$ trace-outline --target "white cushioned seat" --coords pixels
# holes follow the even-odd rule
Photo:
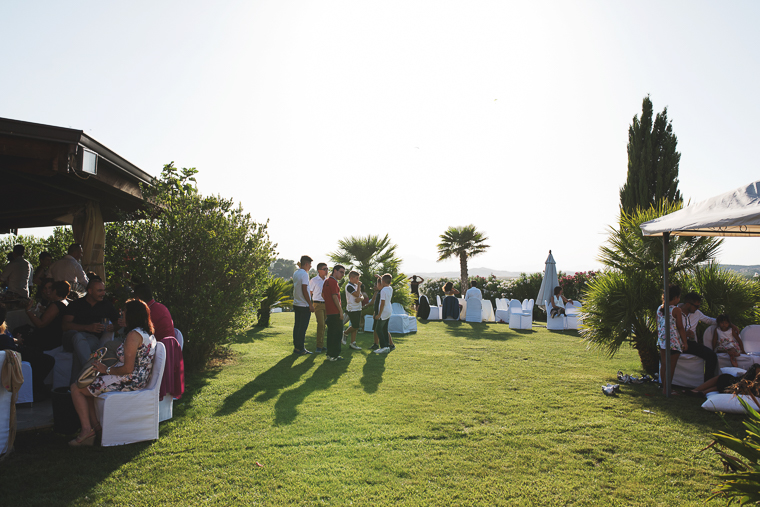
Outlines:
[[[392,303],[392,310],[393,312],[389,320],[388,329],[390,333],[405,334],[417,331],[417,321],[416,317],[411,316],[406,313],[400,303]]]

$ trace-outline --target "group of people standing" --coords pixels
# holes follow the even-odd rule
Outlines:
[[[341,361],[341,345],[349,341],[349,347],[355,350],[362,350],[356,343],[356,336],[361,327],[361,312],[364,307],[374,304],[373,327],[375,339],[372,349],[374,353],[383,354],[396,348],[387,327],[392,311],[392,277],[389,273],[382,276],[376,275],[376,283],[372,300],[363,292],[359,272],[350,271],[348,281],[345,285],[346,311],[344,316],[341,293],[339,282],[344,278],[347,269],[338,263],[330,271],[326,263],[317,263],[317,275],[309,280],[309,271],[314,260],[305,254],[301,259],[293,276],[294,289],[293,298],[293,307],[295,318],[293,333],[293,353],[299,355],[313,354],[305,346],[305,336],[313,312],[317,320],[316,353],[325,352],[329,361]],[[344,332],[344,320],[347,315],[351,326]]]
[[[696,291],[686,294],[681,303],[681,288],[677,285],[670,285],[668,289],[669,295],[668,303],[670,336],[670,364],[669,379],[672,383],[674,371],[681,353],[688,353],[703,359],[705,364],[704,377],[705,383],[696,388],[691,392],[702,394],[727,387],[726,378],[718,384],[716,380],[724,375],[715,376],[718,360],[716,352],[728,352],[733,366],[737,366],[736,357],[745,352],[740,338],[738,327],[732,324],[728,315],[722,314],[715,318],[710,317],[701,312],[702,297]],[[665,318],[665,301],[657,310],[658,342],[661,357],[660,366],[660,377],[663,387],[663,393],[667,395],[666,386],[666,352],[667,348]],[[697,338],[697,325],[701,322],[708,326],[717,325],[716,329],[712,336],[704,336],[703,341],[708,340],[712,347],[700,343]],[[754,381],[755,373],[753,369],[752,376]],[[671,395],[679,394],[672,390]]]

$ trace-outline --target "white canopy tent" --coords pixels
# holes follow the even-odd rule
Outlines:
[[[663,277],[665,301],[669,301],[668,284],[668,245],[670,235],[689,236],[760,236],[760,180],[684,208],[678,211],[640,225],[644,236],[663,236]],[[665,312],[666,350],[666,394],[670,396],[670,335],[669,312]]]
[[[554,288],[558,286],[558,276],[556,268],[556,263],[550,250],[546,260],[544,273],[540,289],[535,301],[539,307],[546,311],[544,301],[552,299]]]

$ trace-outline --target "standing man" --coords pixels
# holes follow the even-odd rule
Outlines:
[[[418,275],[413,275],[410,280],[410,284],[411,292],[414,298],[415,304],[415,311],[418,305],[419,299],[419,285],[425,280],[421,277],[416,276]]]
[[[378,312],[374,317],[378,324],[376,331],[380,344],[380,348],[373,351],[373,353],[380,354],[388,353],[392,350],[390,347],[390,334],[388,328],[389,320],[392,313],[392,298],[393,290],[391,286],[392,280],[392,276],[387,273],[383,275],[381,280],[382,286],[380,293],[380,304]]]
[[[704,381],[714,378],[718,362],[717,355],[711,347],[703,345],[697,341],[696,329],[699,322],[702,322],[708,326],[716,324],[716,319],[710,317],[703,314],[700,309],[702,301],[701,296],[695,292],[690,292],[684,296],[682,303],[678,305],[682,312],[683,318],[683,326],[686,332],[688,346],[686,352],[701,358],[705,361]]]
[[[313,353],[305,349],[305,336],[309,323],[311,313],[315,311],[309,291],[309,279],[308,272],[311,267],[312,259],[305,255],[300,258],[299,268],[292,277],[294,285],[294,309],[295,319],[293,333],[294,354],[299,355],[304,355]]]
[[[18,244],[13,247],[12,259],[5,268],[0,276],[3,284],[7,284],[9,292],[25,298],[30,298],[29,288],[33,273],[31,264],[24,258],[25,249],[24,245]]]
[[[482,300],[482,294],[481,290],[477,286],[477,282],[472,280],[471,284],[471,288],[468,289],[465,294],[465,300],[468,300],[472,298]]]
[[[341,344],[341,339],[343,328],[343,312],[341,302],[340,290],[338,282],[342,279],[345,274],[345,267],[341,265],[335,265],[329,278],[324,282],[322,294],[325,300],[327,333],[327,359],[331,361],[338,361],[344,358],[340,356]]]
[[[66,281],[71,285],[71,290],[78,292],[88,285],[89,280],[80,263],[83,253],[81,245],[75,243],[68,246],[67,255],[55,262],[50,267],[50,276],[56,281]]]
[[[313,277],[309,282],[309,288],[314,308],[314,312],[317,322],[316,353],[326,352],[327,348],[322,345],[324,345],[325,323],[326,314],[325,311],[325,303],[322,292],[324,283],[327,277],[328,269],[326,264],[322,262],[317,264],[317,276]]]

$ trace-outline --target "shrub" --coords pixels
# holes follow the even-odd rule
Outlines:
[[[228,343],[230,336],[251,326],[262,295],[270,279],[268,268],[274,258],[274,245],[269,241],[266,223],[258,224],[231,200],[216,196],[202,196],[195,185],[195,169],[178,169],[168,163],[153,187],[143,190],[152,205],[140,220],[108,224],[106,246],[107,275],[110,286],[128,285],[128,278],[146,281],[153,286],[155,297],[169,308],[176,326],[187,338],[184,354],[186,367],[190,370],[202,368],[218,349]]]

